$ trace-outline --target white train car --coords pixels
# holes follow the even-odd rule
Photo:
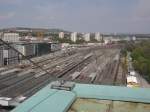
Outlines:
[[[129,75],[128,77],[127,75],[127,87],[131,87],[131,88],[135,87],[139,87],[139,83],[137,79],[137,77]]]

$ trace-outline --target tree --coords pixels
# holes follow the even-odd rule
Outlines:
[[[132,49],[131,56],[133,59],[133,65],[135,69],[136,70],[142,75],[149,81],[150,81],[150,41],[143,41],[134,45],[135,47]]]

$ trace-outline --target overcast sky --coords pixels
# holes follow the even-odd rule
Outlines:
[[[59,28],[72,31],[87,32],[108,32],[113,33],[111,32],[118,33],[150,33],[150,0],[0,0],[0,28],[13,27],[31,27],[54,28]]]

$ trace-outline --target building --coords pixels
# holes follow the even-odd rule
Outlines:
[[[136,36],[133,36],[132,39],[134,41],[136,41]]]
[[[35,55],[38,56],[39,56],[53,52],[55,52],[61,50],[61,44],[57,43],[53,43],[41,42],[35,42]]]
[[[0,66],[3,66],[3,47],[1,43],[0,46]]]
[[[39,56],[53,52],[57,51],[61,49],[61,44],[56,43],[42,42],[28,42],[30,43],[26,42],[17,42],[19,43],[14,43],[13,47],[23,54],[24,56],[28,57],[32,57]]]
[[[77,32],[73,32],[72,34],[71,32],[71,41],[76,42],[77,40]]]
[[[18,42],[20,38],[18,33],[4,33],[3,38],[4,41],[11,42]]]
[[[25,56],[28,57],[32,57],[36,56],[35,49],[35,44],[33,43],[21,42],[17,42],[19,43],[13,43],[13,47]],[[20,56],[20,59],[22,59],[22,56]]]
[[[150,112],[150,89],[142,88],[131,88],[115,86],[94,85],[86,84],[77,84],[79,83],[74,84],[67,82],[62,82],[64,83],[57,82],[56,85],[55,85],[51,83],[31,97],[24,102],[22,103],[13,110],[10,112],[51,112],[102,112]]]
[[[89,40],[90,42],[90,33],[87,33],[83,35],[84,40],[88,42]]]
[[[99,32],[97,33],[95,33],[95,38],[97,41],[101,41],[102,39],[102,37]]]
[[[111,43],[113,39],[113,37],[112,36],[108,36],[103,38],[104,39],[104,43],[107,44]]]
[[[64,32],[60,32],[59,34],[59,38],[64,38]]]
[[[19,61],[19,54],[17,52],[5,45],[1,45],[0,48],[0,66],[10,65],[17,64]],[[11,45],[12,47],[12,44]]]
[[[1,44],[0,45],[0,66],[9,65],[16,64],[20,62],[20,60],[21,60],[25,59],[21,56],[24,55],[26,57],[31,57],[29,58],[39,56],[53,52],[60,50],[61,50],[61,44],[56,43],[40,42],[12,42],[14,43],[9,43],[14,49],[8,47],[7,45]],[[17,52],[14,50],[15,49],[20,52],[23,55],[21,55]]]
[[[0,32],[0,39],[1,37],[3,33],[4,32]]]

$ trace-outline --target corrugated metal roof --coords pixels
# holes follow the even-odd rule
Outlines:
[[[150,103],[150,89],[132,88],[121,87],[115,86],[108,86],[98,85],[80,84],[76,84],[75,88],[71,91],[67,91],[61,90],[50,89],[50,85],[47,86],[30,98],[23,103],[21,104],[15,109],[11,112],[66,112],[74,101],[75,101],[76,98],[81,98],[103,100],[107,100],[124,101],[133,102]]]

